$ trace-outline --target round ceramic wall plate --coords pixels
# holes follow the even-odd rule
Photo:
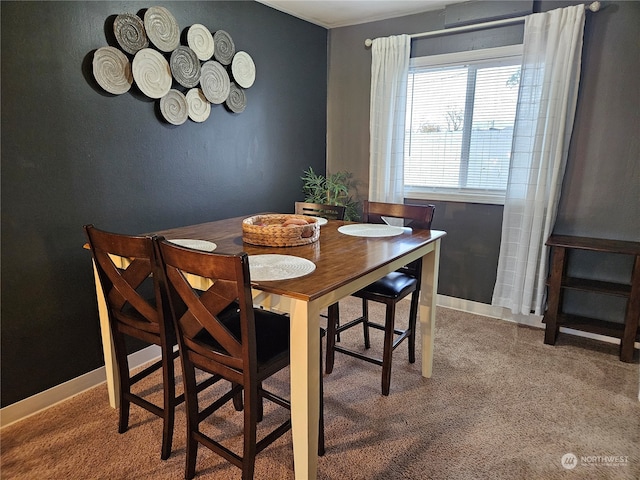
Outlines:
[[[192,88],[198,85],[200,80],[201,70],[200,62],[196,54],[191,48],[184,46],[178,46],[172,53],[170,59],[170,66],[172,74],[176,81],[181,85],[187,88]]]
[[[255,81],[255,77],[256,75],[254,62],[249,54],[243,51],[238,51],[233,58],[231,68],[233,77],[236,83],[241,87],[246,89],[251,87]]]
[[[316,267],[314,263],[309,260],[303,258],[290,255],[272,254],[264,254],[262,255],[249,255],[249,262],[251,281],[272,281],[289,279],[303,276],[313,272]]]
[[[133,83],[133,77],[131,69],[131,65],[126,55],[116,48],[108,46],[100,48],[94,53],[93,62],[93,74],[98,84],[107,92],[117,95],[127,92]]]
[[[143,48],[149,47],[149,41],[142,21],[137,15],[128,13],[118,15],[115,19],[113,27],[115,36],[118,43],[125,52],[133,55]]]
[[[144,15],[144,25],[149,39],[158,49],[164,52],[170,52],[178,47],[180,39],[180,31],[177,23],[174,17],[165,7],[155,6],[147,9]]]
[[[235,53],[235,45],[230,35],[225,30],[217,30],[213,36],[214,44],[214,58],[223,65],[228,65],[231,63]]]
[[[185,96],[179,90],[171,89],[167,94],[160,99],[160,110],[164,118],[170,123],[174,125],[181,125],[188,119],[188,105]]]
[[[225,102],[230,92],[230,81],[229,76],[225,68],[218,61],[210,60],[202,65],[201,70],[201,74],[200,85],[205,96],[212,104],[221,104]]]
[[[243,89],[239,87],[232,81],[230,84],[230,90],[227,98],[225,102],[228,109],[234,113],[240,113],[244,111],[246,107],[247,102],[245,93]]]
[[[172,78],[169,64],[161,53],[151,48],[146,48],[137,52],[133,60],[132,65],[133,77],[137,85],[145,96],[156,99],[161,98],[168,93],[171,88],[172,82]]]
[[[200,88],[193,88],[187,92],[186,97],[188,108],[188,116],[192,121],[200,123],[205,121],[209,118],[211,110],[211,105]]]
[[[194,24],[189,29],[187,33],[187,44],[196,54],[199,60],[204,61],[208,61],[213,56],[214,50],[214,41],[211,32],[204,25],[198,24]]]

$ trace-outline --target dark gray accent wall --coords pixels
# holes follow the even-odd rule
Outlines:
[[[189,121],[178,128],[161,121],[156,104],[135,91],[115,97],[102,91],[93,78],[91,67],[93,51],[108,44],[109,20],[119,13],[137,12],[159,3],[139,2],[1,2],[1,19],[2,279],[2,407],[100,367],[103,361],[90,254],[82,248],[85,241],[82,226],[87,223],[115,232],[140,233],[262,211],[292,211],[294,201],[302,199],[300,175],[310,166],[324,174],[326,153],[327,30],[251,1],[159,2],[173,14],[182,30],[195,23],[230,32],[237,49],[249,52],[257,69],[256,83],[247,91],[248,103],[244,113],[235,115],[216,105],[203,125]]]
[[[640,90],[636,81],[640,76],[640,57],[637,52],[640,41],[640,2],[603,2],[603,9],[596,13],[587,12],[583,53],[582,74],[574,129],[555,232],[565,234],[640,241]],[[368,191],[369,133],[369,104],[371,52],[364,44],[364,39],[390,35],[420,33],[444,28],[445,10],[431,12],[330,30],[329,35],[328,152],[327,167],[328,171],[347,170],[354,172],[360,197],[365,199]],[[448,231],[442,246],[439,293],[478,302],[490,304],[495,280],[502,224],[502,206],[448,202],[431,202],[437,205],[433,228]],[[424,55],[508,44],[521,35],[522,25],[416,40],[412,42],[412,55]],[[629,259],[606,258],[604,262],[613,267],[605,275],[629,281],[630,275]],[[589,306],[591,315],[599,318],[620,317],[620,306],[599,304]],[[571,267],[590,272],[598,269],[603,260],[592,256],[577,256]],[[534,11],[547,11],[579,2],[536,1]],[[569,299],[568,311],[578,310],[580,300]]]

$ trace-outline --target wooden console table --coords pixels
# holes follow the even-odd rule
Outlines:
[[[543,319],[546,325],[544,343],[554,345],[560,326],[608,336],[620,339],[620,361],[629,362],[633,361],[634,342],[639,340],[640,306],[640,242],[609,240],[603,239],[571,236],[551,235],[546,243],[553,251],[549,278],[547,282],[548,288],[548,306]],[[571,249],[586,250],[598,252],[630,255],[635,257],[630,284],[624,284],[572,277],[567,276],[567,251]],[[601,294],[625,297],[627,301],[624,323],[619,323],[566,314],[562,310],[563,290],[574,290],[595,292]]]

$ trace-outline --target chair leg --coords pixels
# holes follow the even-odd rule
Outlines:
[[[236,411],[242,411],[244,407],[243,406],[243,401],[242,390],[240,390],[233,398],[233,404]],[[232,388],[236,386],[236,384],[232,384]]]
[[[419,304],[419,296],[420,292],[418,288],[412,295],[411,302],[409,321],[409,326],[410,332],[408,340],[408,350],[409,363],[415,363],[416,357],[415,358],[416,344],[416,328],[417,316]]]
[[[256,416],[257,422],[261,422],[263,420],[264,408],[264,402],[262,397],[259,393],[258,396],[256,411]],[[258,391],[260,392],[262,389],[262,382],[261,384],[260,382]]]
[[[390,389],[391,372],[394,335],[395,309],[395,303],[388,303],[386,310],[385,328],[383,354],[382,379],[382,394],[388,397]]]
[[[125,433],[128,429],[128,423],[130,407],[130,403],[128,396],[130,393],[130,375],[125,344],[123,336],[120,332],[113,333],[114,347],[116,354],[117,364],[120,378],[119,407],[119,414],[118,433]]]
[[[362,299],[362,304],[363,322],[362,320],[365,349],[370,349],[370,337],[369,333],[368,312],[368,302],[366,299]]]
[[[253,480],[255,465],[255,461],[257,452],[256,447],[258,412],[262,405],[262,399],[258,392],[259,390],[257,384],[247,388],[245,384],[244,395],[245,399],[244,418],[244,447],[242,457],[242,480]]]
[[[163,436],[161,454],[161,460],[167,459],[170,455],[172,447],[172,441],[174,425],[176,396],[175,393],[175,385],[174,364],[172,352],[173,348],[168,346],[162,347],[162,362],[164,395],[163,404]]]
[[[197,389],[195,375],[195,370],[192,364],[183,364],[183,378],[185,398],[185,406],[187,417],[187,430],[186,451],[185,474],[185,479],[190,480],[195,476],[196,462],[197,458],[198,442],[195,436],[199,429]]]
[[[325,370],[328,375],[333,371],[335,351],[334,350],[336,339],[336,330],[339,319],[339,308],[337,303],[329,305],[328,312],[327,333],[326,362]]]

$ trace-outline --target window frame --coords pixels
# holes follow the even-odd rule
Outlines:
[[[410,59],[409,72],[417,68],[446,67],[477,64],[483,64],[493,61],[498,62],[516,58],[522,63],[523,45],[519,44],[505,46],[428,56],[414,57]],[[498,191],[492,192],[480,189],[466,188],[438,187],[412,186],[405,184],[405,197],[426,200],[448,201],[455,202],[493,204],[504,205],[506,191]]]

